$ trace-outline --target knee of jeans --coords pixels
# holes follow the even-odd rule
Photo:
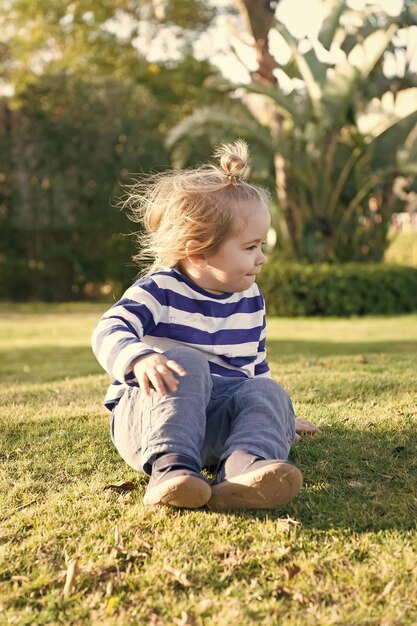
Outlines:
[[[291,413],[293,413],[293,408],[291,400],[287,392],[273,379],[265,377],[256,377],[250,380],[250,386],[243,385],[242,390],[243,392],[254,393],[258,397],[263,397],[268,402],[272,402],[275,404],[279,404],[287,409]]]
[[[199,372],[209,376],[210,372],[208,360],[196,349],[184,346],[170,349],[164,353],[167,358],[174,360],[184,367],[187,373]]]

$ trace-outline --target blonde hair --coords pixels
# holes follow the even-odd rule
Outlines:
[[[244,141],[238,140],[232,144],[222,144],[215,150],[215,156],[220,160],[220,167],[213,164],[204,165],[197,168],[176,171],[169,170],[141,180],[129,187],[128,196],[124,203],[134,221],[143,222],[144,231],[136,236],[141,251],[132,258],[140,264],[145,260],[153,260],[145,274],[149,274],[158,270],[177,267],[181,261],[186,258],[186,244],[191,240],[197,244],[193,250],[196,254],[206,251],[215,251],[231,233],[242,202],[249,201],[260,203],[267,206],[269,198],[269,192],[244,180],[249,175],[248,146]]]

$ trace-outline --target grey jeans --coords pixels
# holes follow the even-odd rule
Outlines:
[[[166,351],[166,356],[180,363],[187,372],[186,376],[179,379],[177,390],[161,398],[154,392],[147,398],[137,386],[128,388],[113,411],[111,418],[111,437],[120,455],[133,468],[150,474],[152,462],[161,453],[180,453],[194,459],[200,467],[213,466],[237,450],[250,453],[266,459],[287,459],[291,445],[295,439],[295,422],[292,404],[288,395],[279,384],[269,378],[257,377],[251,379],[238,377],[230,378],[211,375],[207,360],[196,350],[184,346]]]

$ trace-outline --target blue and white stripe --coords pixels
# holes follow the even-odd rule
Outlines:
[[[121,299],[105,313],[95,328],[92,338],[93,351],[101,365],[114,379],[107,392],[105,404],[111,410],[123,394],[127,387],[138,384],[129,367],[133,360],[142,355],[154,352],[162,353],[180,345],[190,346],[204,354],[209,363],[211,374],[216,375],[234,377],[270,376],[265,349],[266,330],[264,300],[258,286],[254,284],[244,292],[228,293],[218,295],[207,292],[190,281],[175,269],[157,272],[148,277],[141,278],[126,291]]]

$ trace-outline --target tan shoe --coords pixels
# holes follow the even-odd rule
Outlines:
[[[212,489],[212,496],[208,503],[208,507],[213,510],[273,509],[283,506],[297,496],[301,489],[303,480],[300,470],[290,462],[282,460],[267,460],[242,452],[235,452],[222,465]]]
[[[200,473],[194,461],[185,455],[173,454],[165,454],[157,459],[153,464],[151,477],[144,496],[144,505],[165,505],[180,508],[198,508],[205,505],[211,497],[211,487],[209,483]]]

